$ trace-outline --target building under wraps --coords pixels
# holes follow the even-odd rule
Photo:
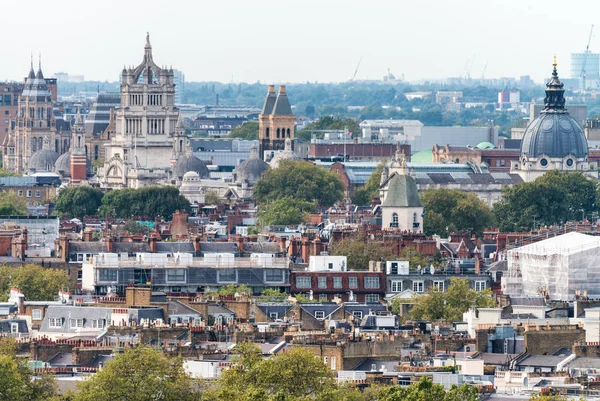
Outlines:
[[[595,298],[600,298],[600,237],[573,232],[507,251],[508,272],[502,279],[502,288],[504,293],[511,296],[546,296],[551,300],[569,301],[574,299],[576,292]]]

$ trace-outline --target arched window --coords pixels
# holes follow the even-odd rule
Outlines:
[[[56,139],[55,142],[55,152],[60,154],[61,153],[60,150],[60,143],[58,139]]]
[[[291,138],[291,131],[289,127],[287,130],[287,138]]]
[[[37,150],[37,140],[36,138],[32,138],[32,152],[36,152]]]
[[[280,137],[280,128],[277,128],[276,135],[277,139],[281,138]]]
[[[390,225],[390,227],[398,227],[399,218],[397,213],[393,213],[392,215],[392,219]]]
[[[99,149],[98,145],[94,145],[94,160],[98,160],[99,156]]]
[[[78,147],[80,148],[82,144],[81,143],[81,136],[79,136],[77,137],[78,143]]]
[[[266,129],[266,138],[269,138],[270,134],[270,129],[268,126]]]
[[[87,157],[88,153],[88,147],[89,146],[85,145],[85,154]]]
[[[68,147],[68,142],[65,138],[63,141],[63,153],[65,153],[67,151]],[[57,146],[58,148],[58,145]]]

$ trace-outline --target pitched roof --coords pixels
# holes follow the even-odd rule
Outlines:
[[[284,86],[280,86],[280,89],[275,102],[273,109],[272,115],[293,115],[293,114]]]
[[[382,204],[382,207],[422,207],[415,180],[409,175],[394,174],[389,180],[387,193],[385,199]]]

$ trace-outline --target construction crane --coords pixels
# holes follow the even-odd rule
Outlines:
[[[484,80],[485,78],[485,73],[487,69],[488,65],[489,62],[487,60],[481,76],[481,80]]]
[[[352,77],[348,80],[352,82],[355,81],[358,71],[362,61],[362,55],[359,60],[353,75],[352,76]]]
[[[584,90],[586,89],[586,64],[589,53],[589,48],[593,33],[594,26],[592,23],[589,36],[586,48],[583,59],[581,73],[580,72],[581,85],[581,89]]]

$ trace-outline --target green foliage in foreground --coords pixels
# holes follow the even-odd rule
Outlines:
[[[34,264],[27,264],[17,268],[4,265],[0,267],[0,301],[7,301],[12,286],[18,288],[25,296],[27,300],[36,301],[54,300],[58,295],[59,290],[68,286],[70,282],[69,278],[64,270],[60,270],[42,267]]]
[[[462,279],[453,277],[449,286],[446,292],[435,292],[431,290],[425,294],[420,295],[415,294],[413,300],[414,305],[410,312],[411,318],[417,320],[432,320],[461,321],[463,317],[462,314],[474,305],[478,308],[488,308],[494,306],[494,300],[490,289],[479,291],[469,288],[469,283],[467,279]],[[393,311],[399,310],[400,306],[395,302],[402,302],[394,300],[392,307]]]

